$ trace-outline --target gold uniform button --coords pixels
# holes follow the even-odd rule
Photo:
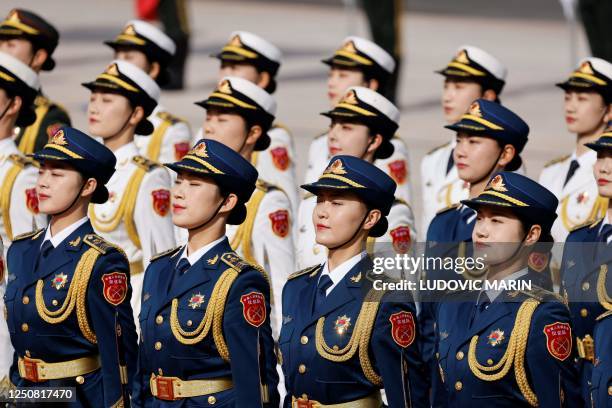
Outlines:
[[[29,304],[30,299],[29,298],[28,296],[23,296],[22,301],[23,304],[25,305]]]
[[[306,366],[304,364],[300,364],[298,368],[298,372],[301,374],[304,374],[306,371]]]
[[[589,282],[584,282],[582,285],[582,290],[584,291],[588,291],[590,287],[590,286]]]
[[[439,356],[439,352],[436,352],[436,358],[439,359],[440,355]]]
[[[588,310],[585,308],[584,308],[580,310],[580,315],[584,318],[588,316]]]
[[[455,384],[455,388],[457,391],[461,391],[463,386],[461,381],[457,381]]]
[[[76,379],[75,379],[78,384],[83,384],[85,381],[83,376],[77,376]]]
[[[458,360],[462,360],[464,357],[464,352],[462,351],[458,351],[456,355],[456,359]]]
[[[155,350],[159,350],[157,351],[161,350],[162,347],[162,343],[158,341],[157,341],[154,346]]]
[[[188,320],[187,322],[187,326],[190,327],[194,324],[193,323],[192,320]]]
[[[307,344],[309,340],[307,336],[302,336],[300,339],[301,344],[305,345]]]
[[[55,299],[52,300],[52,305],[55,306],[57,306],[59,302]]]
[[[163,317],[164,316],[158,315],[155,320],[158,325],[162,324],[164,320]]]
[[[208,398],[208,402],[210,405],[214,405],[216,402],[216,398],[213,396],[209,396]]]
[[[21,326],[21,328],[23,332],[27,332],[29,331],[29,327],[27,323],[23,323]]]
[[[488,365],[493,365],[494,361],[492,359],[488,359],[487,362]]]

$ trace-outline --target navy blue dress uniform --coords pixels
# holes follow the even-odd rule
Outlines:
[[[576,364],[581,376],[581,391],[586,405],[591,405],[591,387],[600,386],[592,380],[594,364],[598,361],[600,353],[606,354],[605,348],[595,346],[594,333],[597,318],[605,312],[612,309],[612,302],[607,294],[612,293],[612,279],[608,273],[608,269],[612,267],[612,252],[610,224],[603,218],[589,222],[575,228],[568,236],[564,249],[561,271],[562,284],[561,293],[568,304],[571,314],[578,354]],[[608,131],[601,135],[597,141],[585,145],[596,151],[612,150],[612,132]],[[604,338],[603,330],[599,330],[600,337]]]
[[[31,43],[34,50],[43,49],[47,51],[48,56],[41,68],[44,72],[54,70],[55,62],[52,56],[59,42],[59,34],[55,27],[39,15],[25,9],[12,9],[4,20],[0,24],[0,41],[15,38],[25,39]],[[40,92],[34,102],[36,117],[34,122],[25,126],[20,125],[16,140],[20,151],[26,154],[30,154],[43,148],[51,136],[62,126],[71,124],[70,118],[64,107],[52,101]]]
[[[136,378],[133,402],[137,406],[208,406],[241,407],[278,406],[276,359],[270,323],[270,284],[266,273],[241,259],[232,249],[227,238],[224,236],[201,249],[199,259],[192,259],[194,254],[188,256],[183,246],[161,254],[153,259],[145,274],[140,321],[139,369]],[[236,193],[239,203],[229,216],[228,223],[240,224],[246,216],[245,203],[254,191],[257,175],[255,168],[237,153],[219,142],[203,139],[181,161],[166,165],[171,169],[212,178],[224,191]]]
[[[424,406],[426,389],[422,385],[422,367],[417,338],[416,309],[411,297],[407,295],[401,299],[384,298],[386,292],[369,290],[369,272],[372,267],[372,260],[363,253],[346,272],[329,292],[325,291],[332,282],[329,273],[323,273],[327,265],[316,265],[291,275],[283,291],[283,323],[279,340],[280,355],[287,391],[284,406],[306,408],[331,406],[336,407],[381,407],[379,389],[384,387],[390,407]],[[355,193],[372,208],[380,209],[383,216],[369,235],[383,235],[388,227],[386,218],[394,201],[395,182],[373,164],[351,156],[335,156],[318,181],[301,187],[316,195],[322,190],[335,190]]]
[[[592,406],[599,408],[608,408],[612,407],[612,310],[609,310],[598,317],[594,331],[596,364],[593,369],[590,393]]]
[[[4,297],[8,327],[15,353],[11,374],[11,382],[18,387],[76,387],[76,406],[91,406],[120,407],[129,405],[129,381],[135,372],[137,339],[130,302],[129,266],[125,255],[121,250],[96,235],[88,219],[83,218],[52,238],[49,230],[39,230],[17,237],[9,249],[7,260],[9,273],[7,290]],[[92,197],[92,202],[105,202],[108,198],[108,191],[104,185],[113,174],[116,161],[112,152],[89,136],[75,129],[63,127],[55,134],[50,142],[32,156],[38,161],[52,160],[67,163],[85,176],[97,179],[98,186]],[[57,242],[62,235],[67,235]]]
[[[437,389],[439,406],[465,407],[477,405],[484,407],[517,407],[538,406],[543,407],[580,406],[577,390],[577,379],[572,360],[574,351],[572,330],[568,309],[559,296],[533,284],[537,277],[526,267],[514,272],[502,280],[531,285],[514,290],[451,293],[444,297],[437,310],[437,360],[442,386]],[[552,193],[527,177],[512,172],[500,172],[493,178],[486,189],[474,199],[461,201],[475,210],[482,205],[510,209],[525,223],[541,225],[543,236],[547,236],[556,217],[555,211],[558,201]]]

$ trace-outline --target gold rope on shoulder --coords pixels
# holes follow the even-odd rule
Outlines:
[[[245,221],[238,227],[230,243],[233,250],[238,252],[239,248],[244,259],[250,263],[257,263],[254,257],[252,245],[251,241],[254,227],[255,220],[258,210],[263,199],[267,191],[257,188],[246,205],[247,213]]]
[[[609,199],[601,196],[598,196],[594,203],[588,216],[585,221],[594,221],[604,216],[606,212],[608,207],[608,203]],[[569,231],[578,224],[571,221],[567,212],[567,207],[569,203],[570,196],[568,195],[561,200],[561,212],[560,210],[561,219],[565,228]]]
[[[17,177],[23,168],[20,164],[14,164],[8,171],[0,189],[0,210],[2,213],[2,217],[5,229],[9,240],[12,241],[13,239],[11,218],[10,217],[10,206],[13,187]]]
[[[97,339],[87,319],[86,297],[90,277],[96,261],[101,253],[91,247],[83,255],[80,259],[75,269],[68,291],[67,295],[61,307],[54,312],[49,310],[46,306],[43,294],[44,280],[38,280],[36,287],[36,306],[39,316],[46,322],[50,324],[58,324],[65,321],[76,307],[76,313],[79,327],[84,337],[93,344],[97,344]]]
[[[153,161],[158,161],[164,137],[168,128],[173,124],[169,119],[165,118],[166,119],[162,119],[162,123],[156,128],[151,136],[149,136],[149,143],[147,149],[147,158]]]
[[[137,198],[141,184],[146,173],[145,169],[138,167],[128,182],[123,196],[116,212],[108,221],[103,221],[98,218],[95,212],[94,204],[90,204],[88,213],[92,224],[95,230],[102,233],[108,233],[117,229],[122,220],[125,223],[129,238],[138,249],[142,248],[133,217]]]
[[[371,290],[366,296],[362,305],[352,334],[346,346],[339,350],[329,347],[324,338],[323,331],[325,321],[325,317],[320,317],[317,323],[315,332],[316,344],[316,349],[320,356],[332,362],[344,362],[350,360],[359,350],[359,357],[363,373],[369,381],[375,385],[382,385],[382,379],[374,370],[369,355],[369,346],[371,335],[381,299],[385,292],[379,291]]]
[[[606,283],[608,271],[608,267],[606,263],[600,266],[600,271],[597,282],[597,291],[598,299],[601,305],[607,310],[612,310],[612,298],[607,292],[606,287]]]
[[[524,365],[525,354],[531,321],[533,315],[540,302],[533,299],[528,299],[522,303],[517,313],[512,331],[506,351],[497,364],[490,366],[483,366],[477,361],[476,352],[476,347],[478,340],[478,336],[473,336],[469,345],[468,358],[468,362],[470,369],[475,376],[483,381],[497,381],[505,377],[514,363],[514,370],[517,383],[522,394],[528,403],[533,407],[538,406],[537,397],[529,385]]]
[[[202,341],[208,334],[211,328],[213,329],[213,338],[220,355],[225,361],[229,361],[229,351],[223,336],[222,325],[225,306],[228,294],[232,284],[238,276],[239,272],[232,268],[227,268],[221,275],[215,285],[211,294],[209,302],[206,308],[204,316],[196,328],[192,331],[186,331],[181,326],[178,317],[178,299],[173,299],[171,306],[170,322],[171,330],[174,336],[181,344],[188,345],[193,345]]]
[[[45,117],[50,107],[49,103],[43,103],[35,108],[35,114],[36,118],[35,122],[24,130],[23,135],[20,141],[18,148],[22,153],[27,154],[31,154],[34,152],[34,148],[38,133],[43,120]],[[36,101],[40,100],[38,97]]]

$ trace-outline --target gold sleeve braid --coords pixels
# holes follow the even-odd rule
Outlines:
[[[608,311],[612,310],[612,298],[607,292],[606,287],[606,283],[608,271],[608,266],[606,264],[601,265],[597,283],[597,291],[598,299],[601,305]]]
[[[97,339],[87,319],[86,296],[89,282],[95,263],[101,253],[93,248],[89,248],[83,255],[79,261],[76,268],[66,297],[61,307],[57,310],[53,312],[46,307],[43,294],[44,280],[38,280],[36,287],[36,306],[39,316],[46,322],[50,324],[58,324],[65,321],[76,307],[76,312],[78,324],[81,331],[86,340],[93,344],[97,344]]]
[[[243,256],[246,261],[250,263],[257,263],[254,257],[251,242],[256,216],[261,203],[266,194],[266,190],[259,188],[257,188],[246,205],[247,213],[245,221],[238,227],[230,244],[232,248],[237,252],[240,247]]]
[[[538,406],[537,397],[529,385],[524,365],[526,351],[529,332],[533,315],[540,302],[533,299],[528,299],[522,303],[518,311],[506,351],[498,363],[491,366],[483,366],[477,361],[476,354],[476,347],[478,340],[478,336],[472,337],[469,347],[468,356],[468,362],[470,369],[475,376],[481,380],[490,382],[499,380],[506,376],[514,362],[514,368],[515,378],[522,394],[528,403],[534,407]]]
[[[194,330],[189,332],[182,328],[178,319],[178,299],[173,299],[171,307],[170,324],[173,335],[181,344],[188,345],[193,345],[202,341],[208,334],[212,326],[213,332],[213,339],[221,357],[226,361],[230,360],[229,352],[223,334],[222,325],[225,306],[228,294],[232,284],[239,275],[239,271],[233,268],[229,268],[222,273],[214,287],[212,292],[202,320]]]
[[[114,231],[122,221],[125,223],[129,238],[137,248],[141,248],[141,243],[135,225],[133,216],[140,187],[146,173],[146,168],[139,167],[130,178],[125,189],[125,193],[122,198],[117,210],[113,216],[107,221],[101,221],[96,215],[93,204],[90,205],[88,215],[95,230],[100,232],[107,233]]]
[[[325,321],[325,317],[320,317],[317,323],[315,332],[316,342],[316,349],[320,356],[332,362],[344,362],[350,360],[359,350],[359,357],[363,373],[369,381],[375,385],[382,385],[382,378],[374,371],[369,354],[369,344],[380,301],[385,292],[371,290],[366,296],[362,305],[352,334],[347,344],[344,348],[337,350],[328,346],[324,339],[323,330]]]

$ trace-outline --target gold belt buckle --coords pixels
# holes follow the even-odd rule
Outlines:
[[[23,357],[24,373],[24,378],[31,382],[39,382],[38,367],[39,361],[31,359],[27,357]]]
[[[157,398],[162,400],[173,401],[177,399],[174,395],[174,384],[175,378],[158,376],[155,378],[157,390]]]
[[[299,398],[294,399],[296,403],[294,408],[316,408],[315,403],[315,401],[309,400],[306,396]]]
[[[585,359],[591,362],[594,362],[594,342],[593,338],[589,335],[588,334],[583,338],[582,343],[584,351],[584,359]]]

